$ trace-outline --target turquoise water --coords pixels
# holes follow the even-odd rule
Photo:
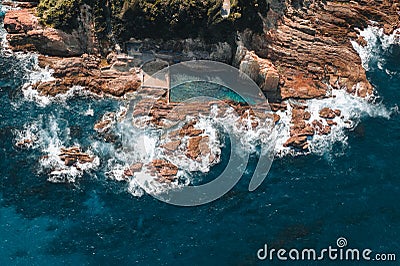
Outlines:
[[[127,192],[127,185],[110,180],[104,175],[108,157],[103,156],[98,170],[85,174],[74,184],[54,184],[47,181],[47,173],[39,171],[39,158],[45,153],[37,149],[19,149],[14,146],[16,130],[22,130],[26,122],[41,121],[44,129],[55,119],[60,129],[59,137],[66,146],[79,142],[84,149],[100,138],[91,127],[107,111],[116,111],[121,103],[111,99],[100,100],[89,96],[78,96],[42,107],[34,102],[24,100],[21,88],[28,78],[27,71],[33,67],[35,61],[19,56],[7,56],[2,52],[0,59],[0,265],[59,265],[63,264],[104,265],[116,264],[171,265],[195,264],[200,265],[244,265],[263,264],[257,260],[256,251],[266,243],[274,247],[323,248],[329,245],[334,246],[338,237],[345,236],[351,247],[369,248],[377,252],[398,252],[400,245],[400,212],[398,200],[400,193],[399,169],[400,119],[398,112],[393,112],[390,119],[383,118],[363,117],[358,127],[348,133],[348,144],[343,153],[339,144],[329,154],[276,158],[266,180],[256,191],[251,193],[247,190],[252,171],[258,159],[253,157],[249,163],[248,172],[234,189],[219,200],[203,206],[192,208],[174,207],[158,201],[150,196],[134,197]],[[388,52],[381,51],[380,57],[385,59],[379,68],[377,59],[369,63],[368,77],[377,89],[384,105],[391,108],[400,104],[400,86],[399,47],[393,47]],[[93,108],[94,116],[83,115],[89,107]],[[293,265],[315,265],[309,262],[298,262]],[[281,263],[273,261],[265,264],[273,265]],[[325,264],[337,265],[335,262],[325,261]]]
[[[170,100],[173,102],[183,102],[194,98],[199,96],[212,98],[222,100],[229,100],[237,102],[245,103],[246,101],[240,96],[236,93],[224,86],[218,84],[198,81],[199,82],[189,82],[178,85],[172,88],[170,94]]]

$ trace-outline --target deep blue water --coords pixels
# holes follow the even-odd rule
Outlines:
[[[146,195],[137,199],[126,192],[126,185],[108,180],[100,170],[93,175],[86,174],[74,184],[53,184],[48,182],[46,174],[38,174],[38,160],[43,154],[38,150],[19,149],[14,146],[15,138],[14,130],[21,130],[26,122],[43,119],[45,126],[51,114],[63,127],[71,129],[70,138],[65,144],[72,144],[77,140],[84,147],[88,147],[97,137],[92,127],[105,111],[115,111],[118,104],[115,100],[107,99],[100,100],[85,96],[75,97],[63,103],[53,103],[45,107],[39,107],[36,103],[23,100],[21,87],[27,77],[20,69],[21,59],[0,55],[0,265],[57,265],[64,264],[107,265],[111,264],[176,265],[192,264],[199,265],[241,265],[264,264],[256,259],[256,251],[266,243],[274,247],[322,248],[330,245],[334,246],[338,237],[346,237],[350,247],[369,248],[377,252],[396,253],[400,260],[400,180],[399,176],[400,118],[398,114],[392,114],[391,119],[365,117],[355,130],[349,131],[349,144],[343,154],[326,156],[312,155],[275,159],[266,181],[254,192],[247,192],[249,177],[243,178],[233,190],[219,200],[200,207],[184,208],[168,205]],[[383,55],[388,59],[385,68],[398,73],[389,75],[372,61],[368,77],[376,88],[384,104],[389,108],[400,104],[400,73],[398,49]],[[96,110],[93,117],[81,115],[90,105]],[[293,265],[313,265],[309,261]],[[337,263],[324,261],[333,265]]]

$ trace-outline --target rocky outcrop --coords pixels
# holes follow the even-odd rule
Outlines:
[[[85,54],[80,57],[62,58],[39,56],[39,65],[42,67],[51,67],[54,71],[53,75],[56,80],[45,82],[40,82],[33,85],[34,89],[38,90],[41,94],[46,95],[54,96],[61,93],[65,93],[74,86],[81,86],[86,88],[92,92],[98,94],[104,93],[109,95],[118,96],[122,96],[129,92],[135,91],[141,85],[141,79],[135,68],[130,69],[125,72],[109,68],[101,69],[102,62],[100,58]]]
[[[280,99],[280,93],[278,89],[281,77],[273,63],[268,59],[264,59],[257,56],[255,52],[247,50],[244,46],[240,44],[237,49],[234,61],[234,65],[239,68],[239,70],[246,74],[257,83],[265,95],[271,100],[275,101]]]
[[[124,174],[127,177],[133,176],[135,172],[139,172],[141,171],[143,167],[143,163],[142,163],[138,162],[140,163],[135,163],[131,165],[128,169],[125,169]]]
[[[242,33],[241,39],[244,46],[250,50],[254,50],[258,57],[257,62],[270,61],[278,71],[280,79],[279,84],[279,95],[281,100],[289,98],[306,99],[329,96],[328,86],[335,88],[347,88],[348,92],[355,93],[362,97],[372,93],[372,86],[368,81],[357,52],[352,48],[351,39],[365,45],[365,41],[357,37],[358,29],[364,28],[375,21],[379,25],[384,28],[385,33],[389,34],[396,28],[400,27],[399,16],[399,4],[395,1],[386,0],[382,1],[363,0],[355,1],[286,1],[286,14],[277,20],[273,6],[265,17],[266,25],[275,25],[268,20],[278,21],[276,26],[265,27],[265,34],[253,34],[249,31]],[[258,75],[256,66],[253,71]]]
[[[280,102],[287,99],[295,99],[300,100],[318,98],[331,97],[330,90],[335,89],[345,89],[350,93],[363,97],[373,93],[373,88],[366,77],[366,73],[362,66],[360,57],[353,47],[351,40],[362,46],[367,45],[366,39],[358,35],[359,30],[371,25],[382,27],[387,35],[392,33],[396,28],[400,28],[400,5],[395,1],[374,1],[370,0],[350,1],[311,1],[286,1],[286,8],[284,12],[277,6],[272,5],[270,10],[264,17],[264,34],[255,34],[249,30],[242,32],[235,58],[235,64],[257,82],[269,100],[273,102]],[[327,108],[321,109],[319,113],[320,118],[310,121],[311,115],[306,110],[307,106],[303,104],[292,106],[292,116],[290,130],[290,137],[283,146],[304,150],[308,150],[309,146],[308,139],[315,134],[325,135],[330,133],[333,126],[337,125],[334,118],[342,116],[340,110],[334,110]],[[274,103],[270,107],[275,111],[285,109],[278,103]]]
[[[83,153],[79,147],[72,147],[68,148],[61,148],[61,152],[59,155],[60,159],[64,162],[66,166],[71,166],[76,165],[76,163],[84,164],[85,163],[91,163],[94,161],[94,157],[86,153]]]
[[[341,111],[337,109],[335,110],[333,110],[327,107],[324,108],[319,111],[319,116],[326,119],[332,119],[336,117],[336,116],[340,117],[341,113]]]
[[[9,6],[13,8],[32,8],[37,6],[38,5],[38,1],[3,1],[2,4],[4,6]]]
[[[331,127],[338,124],[331,119],[341,116],[341,110],[333,110],[329,108],[322,108],[319,112],[320,117],[322,119],[310,121],[311,117],[311,113],[306,110],[308,106],[303,102],[301,101],[295,104],[291,104],[292,110],[292,114],[290,132],[290,138],[284,143],[284,147],[292,147],[300,150],[307,151],[309,147],[308,139],[316,134],[323,135],[328,135],[331,131]]]
[[[274,112],[286,110],[286,103],[294,99],[298,103],[291,106],[290,137],[284,145],[305,151],[309,149],[308,139],[315,134],[329,134],[341,116],[340,110],[325,108],[319,110],[319,118],[311,117],[304,100],[318,98],[331,97],[331,90],[343,89],[362,98],[372,93],[373,89],[367,78],[359,56],[352,46],[352,40],[363,46],[367,45],[366,40],[359,36],[359,30],[371,25],[380,26],[387,35],[400,27],[400,6],[397,0],[384,0],[380,1],[366,0],[347,1],[339,0],[289,0],[285,1],[271,0],[268,12],[259,14],[264,21],[264,34],[255,33],[251,30],[240,31],[236,53],[232,57],[233,41],[211,43],[199,38],[173,39],[160,43],[158,36],[140,41],[132,40],[125,45],[127,49],[138,57],[139,62],[143,53],[151,51],[165,62],[173,62],[192,59],[209,59],[232,63],[256,82],[272,104],[271,108]],[[139,88],[141,78],[131,59],[112,53],[105,60],[83,53],[96,51],[93,30],[90,26],[90,15],[81,16],[81,24],[87,25],[86,32],[82,30],[69,33],[41,26],[34,14],[34,9],[22,9],[8,12],[4,20],[10,46],[16,50],[36,50],[43,54],[56,55],[61,57],[39,57],[40,65],[53,68],[55,80],[36,84],[32,86],[44,95],[54,95],[67,92],[72,86],[82,86],[95,93],[122,96]],[[162,100],[155,103],[144,100],[135,106],[134,117],[149,115],[152,123],[161,127],[167,127],[166,121],[173,122],[184,121],[187,115],[197,116],[210,113],[210,104],[189,103],[180,107],[178,103],[168,103]],[[185,147],[184,154],[193,159],[199,158],[203,139],[207,140],[203,130],[195,127],[195,123],[188,123],[171,138],[163,147],[167,152],[174,152]],[[244,115],[248,108],[235,103],[227,103],[240,114],[239,124],[249,118]],[[106,131],[113,119],[107,119],[96,124],[95,129],[100,132]],[[148,91],[153,97],[165,95],[165,91],[143,88],[141,92]],[[281,117],[273,113],[273,120],[276,124]],[[250,127],[258,127],[258,121],[252,121]],[[79,57],[64,58],[75,55],[83,55]],[[184,142],[179,138],[187,138]]]
[[[309,112],[304,110],[308,107],[303,104],[292,104],[292,117],[291,122],[292,126],[290,128],[290,137],[284,144],[285,147],[292,147],[303,150],[307,150],[309,147],[307,140],[307,136],[313,136],[315,132],[314,128],[310,125],[309,120],[311,116]]]
[[[175,165],[165,160],[159,159],[154,159],[148,167],[151,174],[158,176],[157,180],[162,183],[170,183],[176,180],[177,178],[176,176],[178,172],[178,167]]]
[[[11,10],[6,13],[4,20],[4,26],[7,32],[8,32],[7,39],[11,48],[16,51],[37,51],[42,54],[46,55],[67,57],[81,55],[85,53],[91,53],[96,52],[94,35],[93,35],[91,30],[81,28],[79,31],[77,30],[68,33],[61,30],[42,26],[35,14],[35,9],[24,8],[26,9],[15,10]],[[92,25],[87,25],[84,27],[89,27]]]
[[[186,154],[189,158],[194,159],[198,158],[201,154],[202,152],[201,147],[206,147],[209,139],[206,135],[206,137],[201,136],[198,136],[190,138],[187,147],[187,152]],[[205,150],[204,153],[206,153]]]

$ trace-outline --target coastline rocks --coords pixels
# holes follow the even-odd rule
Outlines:
[[[307,150],[309,146],[309,145],[307,141],[307,136],[293,136],[295,137],[291,137],[282,145],[285,147],[292,147],[303,150]]]
[[[278,86],[280,82],[280,75],[278,71],[270,60],[261,58],[253,51],[248,51],[244,46],[239,44],[236,53],[235,58],[234,65],[238,66],[239,70],[246,74],[253,80],[257,83],[264,94],[267,98],[273,101],[279,100],[281,98],[279,94]]]
[[[207,136],[197,136],[189,139],[187,147],[187,151],[186,155],[190,158],[193,159],[197,159],[200,155],[204,155],[210,152],[210,148],[208,147],[209,137]]]
[[[38,18],[33,14],[32,10],[28,9],[22,9],[18,10],[11,10],[6,13],[4,20],[4,27],[9,34],[23,34],[28,32],[29,31],[40,28],[39,21],[38,23]]]
[[[248,30],[241,33],[241,41],[246,48],[255,52],[261,60],[269,60],[278,70],[280,81],[278,88],[282,99],[292,98],[301,99],[328,97],[328,86],[335,88],[346,88],[350,93],[354,93],[361,97],[365,97],[373,92],[373,88],[368,81],[359,56],[351,44],[351,40],[356,41],[363,46],[367,44],[364,38],[358,36],[358,29],[362,29],[373,23],[384,29],[385,34],[393,33],[394,29],[400,27],[399,5],[391,1],[377,1],[367,0],[362,2],[352,1],[295,1],[286,1],[286,10],[284,14],[278,21],[275,27],[267,25],[275,25],[276,18],[266,16],[264,34],[254,34]],[[272,4],[271,10],[279,12]]]
[[[378,1],[366,0],[361,3],[354,1],[284,1],[272,0],[270,9],[264,18],[264,34],[255,34],[248,30],[242,31],[233,63],[257,82],[270,101],[277,102],[288,98],[303,99],[320,98],[329,96],[328,86],[335,88],[346,88],[351,93],[355,93],[362,98],[372,93],[373,88],[367,79],[358,54],[352,47],[351,40],[356,41],[361,45],[366,46],[366,40],[357,35],[358,31],[373,23],[383,28],[387,35],[400,26],[399,11],[399,4],[392,1]],[[16,50],[36,50],[43,54],[62,56],[74,56],[96,51],[94,32],[90,8],[83,4],[79,19],[80,29],[68,33],[40,25],[33,9],[12,10],[7,13],[4,20],[5,27],[8,33],[7,37],[12,48]],[[132,40],[126,43],[128,52],[139,54],[155,50],[154,54],[167,61],[174,62],[176,53],[180,51],[183,61],[195,58],[216,60],[228,63],[232,62],[232,47],[228,42],[208,43],[199,38],[178,40],[167,40],[161,43],[158,39]],[[124,62],[116,62],[110,70],[120,70],[127,67]],[[125,88],[117,88],[106,92],[115,95],[121,95]],[[115,86],[112,82],[101,90]],[[122,78],[122,83],[130,82]],[[120,87],[118,80],[116,86]],[[61,82],[60,87],[65,86]]]
[[[86,153],[83,153],[79,147],[71,147],[69,148],[61,148],[61,152],[59,155],[60,159],[65,163],[65,166],[72,166],[78,163],[82,164],[87,163],[91,163],[94,161],[94,157]]]
[[[166,143],[161,146],[163,148],[167,151],[171,152],[176,151],[181,144],[181,140],[177,139],[179,140],[174,140]]]
[[[143,163],[142,163],[138,162],[140,163],[135,163],[130,166],[129,168],[124,170],[124,175],[128,177],[133,176],[135,172],[139,172],[141,171],[143,167]]]
[[[363,47],[367,46],[368,43],[363,36],[358,36],[356,42]]]
[[[290,138],[284,143],[284,147],[292,147],[296,149],[304,150],[308,150],[309,146],[308,139],[307,137],[311,137],[316,134],[323,135],[327,135],[331,133],[332,127],[337,125],[337,122],[333,121],[334,118],[341,116],[341,111],[337,109],[334,110],[330,108],[322,108],[319,112],[319,116],[323,119],[317,120],[314,119],[310,124],[311,114],[309,111],[306,111],[307,106],[300,102],[297,104],[291,104],[292,108],[292,115],[290,131]]]
[[[94,130],[98,132],[99,133],[107,133],[112,126],[113,125],[115,124],[116,120],[116,114],[111,112],[107,113],[105,113],[100,121],[97,122],[94,126]]]
[[[329,125],[324,125],[322,121],[323,120],[314,120],[312,123],[313,127],[314,127],[316,132],[320,135],[326,135],[330,133],[331,133],[331,126],[328,121],[332,121],[331,120],[327,120],[327,124]],[[334,125],[334,123],[331,124]]]
[[[75,31],[68,33],[61,30],[48,27],[44,27],[40,24],[38,19],[35,15],[35,9],[24,8],[19,10],[11,10],[6,13],[4,20],[4,26],[7,32],[8,32],[7,39],[11,48],[16,51],[37,51],[42,54],[47,55],[68,57],[81,55],[86,52],[94,51],[94,45],[91,43],[95,40],[87,40],[92,37],[87,33],[85,34]]]
[[[198,126],[198,120],[189,120],[179,129],[165,127],[153,119],[150,119],[152,122],[165,130],[164,134],[160,136],[159,151],[158,156],[149,163],[145,164],[141,162],[133,164],[123,172],[123,179],[128,181],[131,177],[135,179],[135,173],[143,171],[151,176],[155,177],[154,180],[160,183],[171,183],[176,181],[179,176],[178,174],[179,170],[188,171],[207,171],[205,169],[219,162],[220,154],[220,149],[215,147],[217,141],[211,141],[211,137],[203,132],[206,131]],[[183,166],[183,168],[177,167],[176,162]]]
[[[154,159],[148,166],[150,173],[157,176],[158,178],[157,180],[161,183],[170,183],[176,180],[177,179],[178,167],[175,165],[165,160],[161,159]]]
[[[194,120],[193,120],[183,126],[179,131],[179,135],[180,137],[187,136],[191,137],[198,136],[204,132],[205,131],[201,129],[197,129],[193,126],[198,122]]]
[[[212,151],[211,146],[210,136],[206,134],[204,129],[194,127],[199,122],[196,120],[191,120],[184,124],[180,130],[176,130],[169,132],[168,137],[169,141],[161,146],[168,153],[175,152],[175,154],[185,154],[188,160],[196,161],[201,162],[205,160],[212,164],[218,160],[219,156],[215,151]]]
[[[282,5],[278,5],[278,0],[272,0],[271,9],[263,19],[265,25],[263,34],[255,34],[248,30],[243,31],[240,36],[233,64],[253,79],[272,103],[270,108],[274,111],[284,111],[288,107],[281,101],[294,99],[298,100],[329,97],[331,89],[345,89],[349,92],[363,98],[372,93],[373,89],[367,78],[359,56],[353,47],[351,41],[355,41],[362,46],[368,45],[367,41],[359,35],[359,30],[371,25],[380,26],[387,35],[400,26],[399,4],[394,1],[374,1],[370,0],[356,1],[283,1]],[[4,26],[8,33],[7,38],[13,50],[35,50],[43,54],[60,56],[62,57],[39,57],[40,66],[53,68],[55,80],[32,85],[43,95],[54,96],[61,93],[66,93],[71,87],[81,86],[96,94],[107,94],[119,97],[137,90],[141,84],[141,77],[137,69],[133,68],[134,59],[126,57],[122,60],[118,54],[112,53],[105,60],[84,53],[95,51],[93,37],[88,37],[77,31],[68,33],[40,25],[34,9],[10,10],[4,18]],[[158,40],[147,39],[139,42],[128,42],[127,50],[140,56],[156,48],[156,57],[162,63],[188,60],[194,58],[212,59],[232,63],[232,47],[230,43],[207,44],[200,39],[168,40],[160,45]],[[292,114],[289,137],[284,146],[304,150],[308,149],[307,137],[317,134],[329,134],[341,115],[341,111],[323,107],[319,112],[320,119],[314,119],[311,123],[311,115],[303,105],[294,105],[292,109]],[[197,116],[201,113],[209,114],[210,105],[194,103],[183,106],[174,103],[168,104],[164,101],[160,101],[153,105],[146,105],[145,101],[135,110],[134,116],[149,113],[152,122],[161,127],[167,127],[165,121],[183,121],[187,115]],[[162,147],[170,153],[186,147],[181,153],[194,160],[202,155],[202,148],[207,151],[206,143],[210,139],[204,135],[204,130],[196,128],[194,122],[177,131],[175,137],[188,138],[184,141],[173,139]],[[106,119],[96,125],[95,129],[100,132],[106,132],[113,120]],[[241,122],[246,121],[247,117],[243,115],[244,108],[239,105],[230,104],[236,111],[240,110]],[[281,118],[275,113],[273,117],[275,124]],[[254,128],[259,126],[256,120],[248,126]],[[90,15],[85,22],[87,27],[90,23]],[[88,27],[88,35],[94,32]],[[67,158],[69,164],[74,161]]]
[[[341,111],[337,109],[335,110],[333,110],[327,107],[324,108],[319,111],[319,116],[322,118],[328,119],[332,119],[336,117],[336,116],[340,117],[341,113]]]
[[[115,70],[100,70],[101,60],[96,57],[85,54],[81,57],[62,58],[39,56],[39,65],[42,67],[49,67],[54,70],[53,77],[54,75],[55,80],[44,82],[40,82],[33,85],[33,88],[37,90],[43,95],[50,96],[65,93],[74,86],[86,87],[90,91],[97,94],[105,93],[110,95],[119,97],[129,92],[136,91],[141,83],[140,77],[135,69],[131,69],[127,72],[122,72]]]
[[[307,111],[304,110],[308,107],[301,104],[292,104],[292,117],[291,122],[292,126],[290,128],[290,138],[284,143],[283,147],[291,147],[302,150],[307,150],[309,146],[307,139],[308,136],[313,136],[315,133],[315,131],[311,124],[308,121],[312,115]]]

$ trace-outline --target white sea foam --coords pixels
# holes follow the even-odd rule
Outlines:
[[[382,53],[388,50],[392,45],[396,44],[400,45],[400,29],[395,30],[391,35],[385,35],[383,29],[376,26],[369,26],[360,32],[360,35],[367,41],[367,45],[364,47],[359,44],[355,41],[351,41],[353,46],[360,56],[364,68],[368,71],[370,67],[371,62],[377,61],[377,65],[381,70],[383,67],[385,59],[382,57]]]
[[[81,86],[73,86],[65,93],[54,96],[49,96],[43,95],[38,91],[33,88],[33,85],[39,82],[48,82],[56,80],[53,76],[54,70],[48,67],[43,68],[39,66],[38,54],[30,52],[27,53],[17,52],[16,53],[12,53],[16,58],[21,68],[20,72],[21,70],[26,76],[26,82],[22,88],[23,95],[25,100],[37,103],[39,106],[44,107],[48,105],[53,102],[64,103],[69,99],[76,97],[93,97],[100,98],[97,94],[93,93]]]
[[[277,112],[281,119],[271,132],[270,125],[264,121],[256,120],[260,124],[255,128],[251,127],[254,120],[249,119],[239,120],[239,116],[231,109],[222,117],[217,116],[218,108],[214,107],[210,115],[200,117],[195,127],[199,129],[204,129],[204,135],[209,136],[209,145],[211,152],[217,159],[212,163],[207,156],[198,161],[189,159],[182,151],[187,143],[187,138],[182,139],[182,146],[179,152],[168,154],[160,147],[170,140],[161,132],[148,127],[144,129],[126,130],[123,120],[127,111],[126,107],[122,107],[112,118],[111,127],[115,127],[114,131],[123,135],[123,149],[117,149],[111,144],[95,141],[87,153],[91,155],[100,153],[102,157],[112,158],[106,162],[106,174],[110,179],[128,182],[128,191],[135,196],[142,196],[145,192],[154,193],[190,184],[192,172],[198,172],[207,173],[214,164],[218,163],[223,147],[219,130],[221,126],[225,126],[230,134],[235,134],[241,140],[240,147],[233,147],[234,151],[240,153],[244,151],[251,153],[257,152],[256,147],[261,144],[273,143],[272,138],[276,138],[275,155],[280,157],[290,154],[295,155],[300,153],[283,145],[290,136],[292,109],[288,103],[287,110]],[[332,90],[332,98],[306,100],[307,109],[311,114],[310,122],[314,120],[320,120],[319,111],[325,107],[341,110],[341,116],[333,119],[337,125],[331,126],[331,133],[327,135],[315,135],[309,138],[310,152],[320,155],[332,152],[332,148],[335,143],[341,143],[344,148],[347,144],[347,130],[351,130],[365,117],[381,117],[389,119],[392,113],[399,110],[388,110],[384,105],[352,95],[343,90]],[[49,182],[74,182],[86,172],[90,172],[99,167],[100,159],[96,156],[93,163],[77,164],[68,168],[59,157],[60,151],[69,141],[69,132],[62,132],[67,130],[60,127],[56,118],[51,116],[45,126],[39,121],[25,125],[23,130],[16,132],[16,142],[27,148],[40,149],[45,156],[40,160],[41,171],[49,174]],[[42,107],[54,102],[62,102],[74,96],[93,95],[81,87],[76,86],[64,94],[53,97],[41,96],[31,85],[40,81],[53,81],[53,70],[39,67],[36,54],[13,53],[23,64],[28,75],[28,81],[23,88],[23,93],[26,100],[33,101]],[[372,61],[377,60],[377,66],[383,68],[384,62],[380,54],[395,43],[399,43],[399,30],[389,36],[383,34],[383,30],[371,26],[360,32],[367,42],[367,46],[363,47],[356,42],[352,42],[354,48],[360,55],[364,67],[367,71]],[[147,172],[146,166],[132,177],[126,177],[124,172],[132,163],[141,162],[145,165],[151,163],[155,158],[169,161],[179,166],[178,181],[167,184],[162,184]],[[6,47],[5,30],[0,31],[2,47]],[[88,116],[94,116],[94,110],[90,106],[84,114]],[[321,120],[324,125],[327,121]]]
[[[58,124],[61,121],[52,116],[45,119],[44,121],[42,116],[34,122],[27,123],[23,130],[15,132],[16,136],[15,140],[17,146],[34,149],[39,149],[43,155],[40,160],[40,167],[39,172],[47,174],[49,182],[75,182],[76,178],[81,177],[86,172],[90,172],[98,167],[100,163],[99,157],[95,156],[91,149],[84,152],[90,156],[94,157],[93,162],[83,163],[78,162],[71,166],[66,166],[59,156],[62,148],[66,148],[67,143],[70,141],[68,128],[63,128]],[[72,146],[79,148],[80,144],[76,143]]]
[[[30,77],[30,81],[24,85],[23,89],[23,93],[25,100],[34,102],[38,104],[39,106],[44,107],[52,103],[65,103],[69,99],[76,97],[84,97],[88,96],[93,97],[100,97],[81,86],[72,86],[67,92],[62,94],[58,94],[54,96],[48,96],[40,94],[41,93],[32,88],[32,84],[34,84],[40,80],[43,82],[50,81],[53,79],[51,75],[54,70],[48,69],[42,69],[37,71],[33,71]],[[91,111],[86,112],[86,115],[91,115]],[[36,79],[36,76],[41,76],[42,78]],[[68,106],[65,107],[68,108]]]
[[[249,116],[243,119],[232,108],[228,108],[224,116],[217,115],[220,110],[214,105],[210,114],[206,116],[200,115],[196,120],[195,128],[204,130],[203,134],[209,137],[208,144],[212,154],[219,158],[225,144],[221,142],[221,127],[225,128],[226,133],[233,134],[241,141],[237,147],[232,147],[234,153],[255,153],[259,144],[265,144],[269,152],[273,147],[276,156],[296,155],[310,153],[321,155],[332,153],[332,148],[335,143],[340,143],[345,148],[347,144],[348,131],[355,127],[363,117],[381,117],[389,119],[392,111],[387,109],[382,104],[376,103],[371,98],[367,99],[358,97],[343,90],[332,90],[332,97],[321,99],[313,99],[305,101],[306,109],[311,114],[310,123],[314,120],[319,120],[326,126],[327,122],[319,117],[320,110],[326,107],[341,110],[341,115],[332,120],[338,125],[331,125],[331,132],[327,135],[320,135],[316,134],[308,139],[309,145],[309,151],[305,153],[283,146],[290,136],[290,130],[292,114],[292,106],[287,103],[287,110],[276,112],[280,117],[279,122],[271,129],[270,120],[262,121],[256,119],[258,126],[253,128],[254,119]],[[169,128],[167,132],[155,129],[148,125],[142,128],[123,128],[120,123],[116,123],[116,132],[123,132],[125,140],[123,150],[113,150],[112,159],[108,162],[109,176],[115,180],[128,182],[128,191],[135,196],[140,196],[146,193],[156,193],[181,186],[187,185],[193,182],[193,172],[208,173],[213,165],[220,163],[218,159],[212,163],[206,156],[200,160],[193,160],[187,157],[185,153],[188,137],[180,138],[181,143],[176,152],[166,153],[162,145],[169,142],[168,132],[176,130],[176,127]],[[153,159],[164,159],[179,167],[179,181],[168,184],[160,184],[154,177],[147,173],[146,167],[132,177],[126,177],[123,172],[133,163],[142,161],[145,165],[151,163]],[[276,142],[275,146],[267,146]],[[189,117],[186,122],[193,119]],[[178,127],[184,125],[179,123]]]
[[[153,159],[168,159],[160,151],[159,140],[161,136],[161,132],[151,130],[150,128],[143,129],[139,128],[133,128],[129,126],[126,121],[122,121],[122,123],[117,124],[118,132],[122,132],[122,136],[124,147],[121,149],[116,149],[111,145],[106,144],[99,142],[94,145],[96,150],[101,153],[106,153],[110,158],[107,162],[106,176],[113,180],[120,181],[126,181],[128,184],[128,192],[135,196],[141,196],[147,193],[158,193],[183,185],[176,182],[167,184],[163,184],[155,180],[155,176],[149,175],[147,165],[151,164]],[[133,177],[124,175],[125,170],[129,169],[130,165],[137,162],[143,163],[143,167],[142,171],[136,173]]]
[[[353,129],[364,117],[381,117],[389,120],[394,111],[387,108],[381,103],[375,102],[376,97],[372,95],[364,99],[348,93],[344,90],[332,90],[332,97],[321,99],[312,99],[306,101],[307,109],[311,114],[310,122],[314,120],[320,120],[325,126],[327,122],[319,117],[319,112],[322,108],[327,107],[341,110],[341,116],[333,119],[337,125],[331,126],[331,132],[327,135],[320,135],[316,134],[308,140],[311,153],[320,155],[330,153],[335,143],[340,143],[344,149],[347,145],[348,133],[347,131]],[[360,32],[360,35],[364,37],[368,44],[364,48],[356,42],[352,41],[353,48],[359,53],[363,66],[368,72],[370,65],[375,62],[379,68],[383,68],[385,60],[382,54],[388,50],[393,44],[400,44],[400,28],[390,35],[385,35],[382,30],[376,26],[370,26]],[[282,128],[280,131],[280,137],[277,142],[277,148],[278,154],[297,154],[291,150],[282,148],[282,145],[289,135],[291,112],[289,104],[286,112],[277,112],[281,116]],[[395,73],[388,73],[389,75]]]
[[[289,103],[288,105],[287,103],[287,109],[283,111],[281,110],[277,111],[277,113],[280,117],[280,119],[276,125],[275,125],[274,129],[276,132],[276,136],[275,155],[278,157],[282,157],[289,154],[294,154],[294,151],[288,147],[284,147],[284,142],[285,144],[286,140],[290,138],[290,128],[292,116],[292,108]]]
[[[341,116],[332,120],[338,124],[331,126],[331,133],[327,135],[314,135],[309,142],[310,142],[310,151],[320,155],[331,152],[334,143],[340,143],[344,148],[347,144],[348,133],[347,130],[354,128],[361,120],[362,118],[369,117],[380,117],[390,119],[391,113],[382,103],[375,103],[370,99],[358,97],[348,93],[344,90],[332,90],[332,97],[323,99],[313,99],[307,101],[308,108],[307,109],[311,114],[310,121],[319,120],[319,112],[322,108],[327,107],[341,110]],[[325,126],[326,124],[326,120],[321,120]]]
[[[123,148],[117,149],[111,144],[101,142],[97,142],[93,145],[92,145],[96,153],[106,155],[104,156],[110,158],[107,162],[107,170],[106,175],[111,179],[119,181],[126,181],[128,177],[124,176],[124,171],[129,168],[132,163],[140,162],[144,164],[149,164],[155,155],[155,151],[157,144],[158,135],[150,130],[137,128],[132,128],[128,121],[124,120],[119,123],[113,122],[109,128],[113,127],[113,132],[119,132],[121,136],[123,144]],[[115,114],[112,118],[115,119]]]
[[[249,117],[244,119],[234,112],[233,108],[228,108],[224,116],[217,115],[220,110],[215,106],[213,106],[210,115],[206,116],[201,115],[195,119],[197,122],[194,127],[204,131],[200,136],[207,136],[208,140],[207,145],[210,149],[200,155],[201,159],[191,159],[186,154],[189,137],[180,137],[181,143],[177,150],[168,152],[163,148],[163,144],[170,142],[169,133],[178,129],[185,123],[190,121],[194,118],[189,117],[183,122],[176,126],[163,130],[152,128],[149,126],[141,128],[126,128],[117,124],[118,132],[123,132],[125,141],[123,141],[124,149],[116,151],[108,163],[110,171],[107,173],[110,178],[120,181],[127,180],[129,184],[128,191],[136,196],[144,195],[143,190],[149,193],[158,193],[175,188],[188,185],[193,182],[193,173],[208,173],[213,165],[219,163],[223,145],[221,141],[221,128],[225,127],[225,132],[240,140],[238,147],[232,147],[232,151],[240,155],[253,153],[256,152],[256,147],[262,144],[267,145],[272,142],[271,137],[271,129],[270,125],[271,119],[264,121],[257,120],[258,126],[253,128],[252,124],[255,120]],[[155,177],[149,174],[146,166],[151,163],[155,159],[163,159],[179,167],[178,176],[177,180],[167,184],[158,182]],[[124,176],[124,170],[128,169],[129,165],[136,162],[142,162],[144,166],[140,172],[134,174],[133,178]]]
[[[36,123],[29,123],[31,124],[26,124],[22,130],[16,130],[15,133],[16,137],[15,138],[15,146],[22,148],[25,148],[34,149],[38,147],[38,137],[37,135],[39,131],[39,129]]]
[[[89,116],[93,117],[94,115],[94,110],[91,106],[90,104],[88,108],[84,114],[85,116]]]

